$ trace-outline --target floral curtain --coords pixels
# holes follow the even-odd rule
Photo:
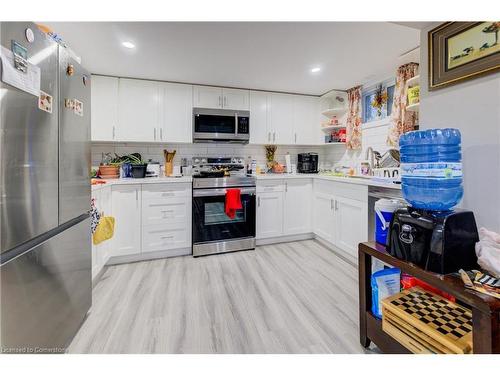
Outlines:
[[[361,129],[361,86],[357,86],[352,88],[347,91],[348,97],[348,114],[346,122],[346,143],[347,149],[361,149],[361,140],[362,136]]]
[[[413,111],[406,111],[407,99],[407,81],[418,74],[418,69],[419,65],[416,63],[409,63],[399,67],[397,71],[392,110],[388,136],[387,139],[387,144],[393,147],[397,147],[399,143],[399,139],[400,135],[406,132],[414,130],[417,120],[417,113]]]

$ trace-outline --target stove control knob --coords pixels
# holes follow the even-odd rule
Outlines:
[[[243,159],[239,158],[237,162],[239,164],[243,164]]]
[[[194,161],[194,163],[198,164],[200,161],[198,158],[195,158]]]
[[[231,163],[233,164],[237,163],[237,162],[236,158],[231,158]]]
[[[201,161],[202,163],[206,164],[207,163],[207,159],[206,158],[202,158]]]

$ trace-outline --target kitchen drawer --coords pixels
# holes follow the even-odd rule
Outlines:
[[[190,229],[186,227],[185,223],[175,223],[173,224],[166,224],[152,225],[147,227],[143,227],[142,236],[142,252],[149,252],[189,247],[191,246],[191,238]]]
[[[189,207],[191,203],[189,199],[184,197],[175,197],[171,198],[155,199],[143,200],[142,205],[142,225],[146,226],[165,223],[186,223],[188,219],[187,217],[190,211]]]
[[[364,185],[357,185],[349,183],[336,182],[332,182],[333,186],[333,192],[335,196],[337,196],[355,200],[363,202],[368,202],[368,186]]]
[[[321,180],[317,179],[313,181],[313,187],[314,193],[318,193],[322,194],[331,195],[333,194],[333,189],[334,183],[331,181]]]
[[[180,183],[176,184],[168,183],[166,184],[160,184],[142,185],[142,197],[143,201],[147,201],[157,199],[173,198],[182,197],[191,197],[191,183]]]
[[[358,185],[346,182],[341,182],[322,180],[314,180],[314,192],[324,194],[333,195],[364,202],[368,202],[368,187],[364,185]]]
[[[256,189],[257,193],[270,192],[282,192],[285,190],[284,185],[284,181],[282,180],[274,180],[272,181],[257,181],[257,184]]]

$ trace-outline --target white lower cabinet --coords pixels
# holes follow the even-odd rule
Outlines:
[[[312,183],[311,179],[307,178],[303,179],[275,180],[257,182],[257,239],[261,239],[309,233],[311,232],[311,205]]]
[[[275,237],[282,235],[283,231],[283,192],[279,191],[276,192],[271,191],[258,193],[257,194],[256,235],[257,239]]]
[[[171,250],[191,247],[191,184],[176,184],[174,185],[143,185],[142,192],[142,253]]]
[[[302,180],[293,179],[285,181],[284,206],[284,226],[283,231],[285,235],[291,235],[307,233],[311,233],[311,207],[312,185],[312,180],[308,179]]]
[[[141,185],[118,185],[112,186],[112,214],[115,218],[115,226],[114,235],[111,241],[111,256],[122,256],[136,254],[141,252]]]
[[[368,241],[368,214],[367,203],[361,201],[345,198],[339,196],[335,198],[334,208],[335,206],[335,224],[336,246],[347,252],[357,258],[358,248],[358,243]]]
[[[313,206],[313,223],[314,233],[324,239],[328,241],[333,243],[334,239],[335,223],[334,211],[333,206],[333,195],[326,194],[321,192],[315,192],[313,197],[314,201]]]
[[[109,259],[111,246],[110,245],[110,241],[104,241],[96,245],[94,245],[92,240],[92,280],[98,275]],[[111,201],[111,189],[107,188],[103,188],[92,192],[92,198],[97,209],[101,216],[112,216]]]
[[[355,185],[345,183],[317,180],[314,187],[314,200],[313,211],[314,233],[322,239],[327,241],[357,259],[358,249],[358,244],[368,240],[368,190],[367,186]]]
[[[190,236],[187,230],[185,223],[174,223],[172,224],[161,224],[145,226],[143,228],[142,243],[142,253],[161,251],[190,247]]]
[[[191,184],[187,183],[177,184],[149,184],[117,185],[112,187],[112,213],[115,218],[115,234],[111,243],[110,255],[114,257],[127,256],[137,256],[153,252],[166,251],[173,251],[173,255],[180,255],[180,253],[172,250],[183,249],[183,253],[187,252],[187,248],[191,248]]]

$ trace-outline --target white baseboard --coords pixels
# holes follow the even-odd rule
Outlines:
[[[288,235],[270,238],[256,239],[256,245],[259,246],[272,244],[296,241],[305,240],[314,238],[314,234],[312,233],[304,233],[306,234]]]
[[[92,287],[95,287],[100,280],[106,269],[106,265],[104,265],[99,271],[92,280]]]
[[[192,255],[192,248],[190,247],[177,249],[167,250],[152,252],[137,254],[121,256],[115,256],[110,258],[106,264],[107,265],[112,265],[142,261],[158,259],[180,256],[188,255]]]
[[[330,242],[317,235],[315,235],[315,240],[321,244],[323,246],[333,252],[340,258],[356,267],[357,269],[358,265],[358,259],[354,257],[343,250],[339,248]]]

